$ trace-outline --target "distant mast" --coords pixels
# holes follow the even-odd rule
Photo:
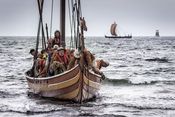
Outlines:
[[[117,36],[116,30],[117,26],[116,22],[114,22],[111,26],[110,31],[112,36]]]
[[[159,30],[156,30],[155,36],[158,37],[160,37]]]

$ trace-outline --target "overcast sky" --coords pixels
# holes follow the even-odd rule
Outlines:
[[[88,28],[88,32],[84,33],[88,36],[104,36],[105,34],[109,34],[109,28],[112,22],[116,21],[119,26],[119,31],[121,34],[126,33],[131,33],[135,36],[150,36],[154,35],[156,29],[160,29],[160,35],[167,36],[175,36],[175,0],[82,0],[82,6],[83,14],[86,19]],[[39,20],[38,13],[37,4],[36,0],[0,0],[0,36],[24,36],[37,35],[38,18]],[[53,30],[59,29],[59,0],[54,0],[54,11]],[[51,0],[45,0],[44,11],[44,22],[50,24],[50,18]],[[66,30],[68,36],[70,33],[69,23],[67,19],[67,23]]]

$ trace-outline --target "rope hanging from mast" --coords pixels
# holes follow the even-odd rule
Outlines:
[[[70,42],[70,48],[73,49],[74,48],[73,39],[73,33],[72,35],[73,31],[73,15],[71,18],[71,9],[72,11],[71,6],[70,0],[68,0],[68,4],[69,12],[70,26],[71,31],[71,35],[70,39],[71,37]],[[73,0],[71,0],[71,1],[72,1]],[[73,7],[72,6],[72,8],[73,8]]]
[[[54,0],[52,0],[51,7],[51,14],[50,27],[50,39],[52,35],[52,31],[53,19],[53,14],[54,4]]]
[[[69,15],[70,21],[71,36],[70,43],[70,48],[73,48],[75,44],[75,48],[77,49],[78,48],[82,48],[83,50],[84,46],[84,30],[87,30],[86,23],[84,19],[83,17],[82,19],[82,15],[81,2],[80,0],[68,0]],[[86,29],[84,28],[85,26],[86,28]]]
[[[77,0],[77,24],[78,22],[77,26],[78,24],[77,30],[78,34],[77,32],[78,40],[78,46],[81,50],[80,51],[84,50],[85,46],[84,41],[84,31],[87,31],[86,22],[84,18],[85,17],[82,17],[81,5],[81,1],[79,0]]]
[[[77,35],[78,30],[77,32],[77,12],[76,8],[77,10],[77,5],[76,0],[70,0],[68,1],[69,13],[70,23],[71,33],[70,48],[73,48],[75,44],[75,48],[79,47],[77,45],[78,36]]]
[[[73,28],[73,32],[72,30],[74,36],[74,40],[76,48],[79,48],[80,46],[80,37],[79,39],[80,31],[80,27],[79,29],[80,24],[79,19],[80,21],[80,2],[77,0],[71,0],[72,12],[72,23],[71,28]]]
[[[77,27],[76,18],[76,3],[72,1],[72,9],[73,7],[72,14],[73,19],[74,31],[74,40],[76,47],[77,48],[78,48],[77,41],[78,39],[77,34],[77,30],[76,25]]]

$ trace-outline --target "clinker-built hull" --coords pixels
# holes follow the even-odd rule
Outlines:
[[[29,76],[29,72],[26,72],[26,78],[31,92],[35,94],[37,94],[43,97],[47,97],[56,98],[60,100],[65,100],[78,102],[82,102],[90,99],[96,96],[97,95],[100,88],[101,82],[102,81],[101,76],[96,74],[89,70],[84,67],[84,68],[82,71],[79,65],[78,65],[73,68],[72,69],[61,74],[50,77],[38,78],[31,77]]]

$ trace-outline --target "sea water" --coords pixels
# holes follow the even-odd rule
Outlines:
[[[71,116],[75,117],[80,116],[124,117],[175,117],[175,37],[162,37],[158,38],[152,37],[134,37],[131,39],[107,39],[103,37],[89,37],[85,38],[86,46],[92,53],[94,53],[97,59],[103,59],[109,62],[110,66],[102,69],[106,77],[99,92],[97,98],[89,102],[78,104],[70,102],[64,102],[53,99],[47,99],[29,94],[29,91],[26,79],[25,80],[24,72],[32,67],[32,57],[29,53],[31,48],[35,48],[36,38],[34,37],[0,37],[0,116],[20,117],[29,116],[41,117],[52,116],[67,117]]]

